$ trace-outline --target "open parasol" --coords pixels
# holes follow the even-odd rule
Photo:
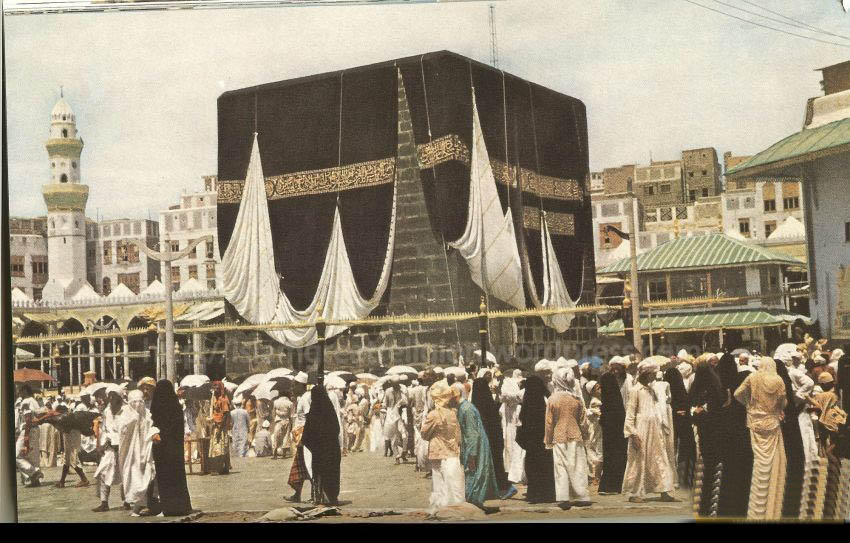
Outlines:
[[[47,381],[55,382],[56,380],[51,376],[43,371],[27,368],[14,370],[14,382],[21,383]]]
[[[376,382],[379,378],[375,375],[371,373],[360,373],[356,375],[357,381],[361,383],[369,384],[370,385]]]
[[[493,364],[497,364],[497,360],[493,352],[487,351],[486,356],[488,362]],[[479,360],[481,359],[481,351],[479,350],[475,350],[472,354]]]
[[[334,371],[329,374],[329,376],[334,376],[340,378],[348,384],[352,382],[357,381],[357,376],[351,372],[345,371],[339,370],[341,371]]]
[[[392,367],[387,370],[386,375],[407,375],[411,379],[416,379],[418,376],[418,371],[410,366],[398,365]]]
[[[234,393],[234,397],[240,394],[244,396],[251,392],[255,388],[261,383],[265,380],[266,374],[262,373],[249,376],[238,386]]]
[[[742,354],[744,354],[749,357],[751,354],[749,350],[743,348],[739,348],[732,351],[731,354],[736,357]],[[796,351],[796,347],[795,345],[795,349]]]
[[[278,387],[280,382],[282,381],[271,380],[265,381],[260,384],[249,394],[258,400],[275,400],[281,393]]]
[[[659,367],[663,367],[670,363],[670,358],[660,355],[655,355],[648,357],[643,361],[649,361],[659,366]]]
[[[343,390],[347,389],[348,385],[347,381],[341,377],[337,375],[327,375],[324,380],[324,385],[326,389],[339,389]]]
[[[284,368],[280,367],[282,368],[277,368],[273,369],[266,374],[266,380],[276,379],[277,378],[290,376],[295,372],[288,368]]]
[[[210,382],[210,378],[205,375],[188,375],[180,381],[180,387],[186,388],[195,387],[199,387],[205,384]]]

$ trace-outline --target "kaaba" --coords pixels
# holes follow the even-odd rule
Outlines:
[[[592,304],[595,292],[586,108],[581,101],[451,52],[443,51],[225,92],[218,98],[218,244],[225,253],[236,226],[256,134],[261,160],[278,285],[294,309],[307,309],[317,292],[338,219],[356,289],[366,297],[381,288],[384,275],[389,279],[372,316],[478,311],[483,290],[455,243],[469,229],[475,137],[473,125],[480,128],[502,213],[511,221],[522,271],[521,303],[512,306],[541,307],[552,262],[558,265],[571,300]],[[354,369],[401,364],[420,366],[451,363],[459,352],[478,347],[478,322],[454,323],[395,325],[383,328],[354,326],[328,339],[326,360],[329,369]],[[538,317],[490,320],[490,343],[500,357],[539,358],[595,337],[595,317],[579,314],[561,334]],[[270,365],[305,363],[300,350],[257,335],[257,350],[229,348],[228,364],[266,356]],[[490,295],[491,310],[511,307]],[[229,304],[230,317],[242,316]],[[543,216],[548,236],[541,236]],[[547,246],[555,253],[547,261]]]

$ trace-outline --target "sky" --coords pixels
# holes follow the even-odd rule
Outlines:
[[[445,49],[489,63],[490,43],[487,2],[455,3],[371,6],[253,8],[180,11],[16,15],[5,18],[9,204],[11,216],[42,216],[46,211],[40,188],[49,178],[49,163],[44,144],[49,130],[49,114],[63,86],[85,144],[80,162],[82,181],[90,187],[87,215],[93,218],[158,218],[158,212],[179,202],[179,194],[202,189],[201,176],[217,172],[216,99],[228,90]],[[701,4],[788,31],[846,45],[821,43],[761,28],[704,9],[685,0],[508,0],[495,2],[500,69],[582,100],[587,105],[591,170],[627,164],[679,158],[681,149],[711,147],[722,153],[753,154],[801,128],[807,98],[821,95],[819,68],[850,59],[850,39],[803,31],[749,15],[728,5],[780,18],[757,9],[753,3],[805,23],[850,38],[850,17],[835,0],[694,0]]]

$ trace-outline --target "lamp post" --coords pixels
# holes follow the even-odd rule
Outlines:
[[[173,383],[176,377],[176,370],[174,346],[174,323],[171,274],[171,263],[188,255],[200,243],[206,241],[213,241],[213,236],[209,235],[189,240],[185,248],[176,252],[171,252],[170,239],[167,235],[162,241],[163,251],[155,251],[151,249],[141,240],[129,240],[135,244],[150,258],[164,263],[165,273],[164,283],[165,289],[165,308],[166,378]]]

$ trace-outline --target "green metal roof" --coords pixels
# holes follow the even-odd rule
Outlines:
[[[748,160],[727,171],[726,177],[742,177],[766,175],[775,170],[802,163],[834,154],[850,151],[850,117],[832,122],[816,128],[806,129],[787,137],[755,155]]]
[[[801,315],[797,315],[778,310],[754,309],[743,309],[739,310],[687,312],[667,315],[653,316],[650,324],[650,317],[641,317],[641,330],[646,333],[651,328],[654,332],[664,328],[665,332],[669,331],[710,330],[757,327],[764,326],[776,326],[786,323],[792,323],[798,319],[802,319],[807,325],[811,323],[811,319]],[[604,335],[613,335],[624,334],[623,319],[618,319],[607,325],[599,328],[598,333]]]
[[[701,268],[733,265],[737,264],[744,265],[759,263],[775,263],[802,266],[802,262],[788,255],[737,240],[723,234],[716,233],[684,237],[669,241],[637,256],[638,272],[691,268]],[[630,272],[630,258],[624,258],[601,269],[597,273],[606,275]]]

